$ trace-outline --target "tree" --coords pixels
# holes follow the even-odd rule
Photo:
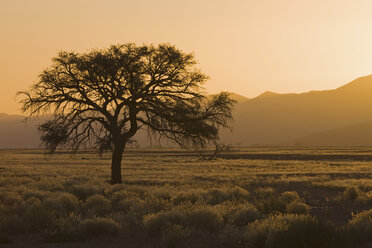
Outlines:
[[[218,131],[220,127],[228,127],[229,121],[232,117],[233,100],[229,98],[228,93],[222,93],[211,98],[206,97],[200,86],[209,78],[194,67],[196,63],[193,54],[185,53],[169,44],[162,44],[158,46],[148,45],[123,44],[111,46],[107,49],[90,51],[86,53],[67,52],[61,51],[52,61],[52,65],[40,74],[37,82],[33,84],[29,90],[18,92],[22,97],[21,102],[23,111],[28,113],[29,117],[53,112],[53,118],[39,126],[41,141],[50,152],[54,152],[58,148],[70,147],[73,151],[83,147],[94,147],[102,151],[106,149],[112,149],[111,184],[122,183],[121,168],[121,162],[125,147],[139,129],[145,129],[150,135],[169,139],[182,146],[191,146],[200,147],[218,139]]]

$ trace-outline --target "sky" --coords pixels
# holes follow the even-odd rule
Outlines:
[[[372,74],[372,1],[368,0],[189,0],[54,0],[0,0],[0,113],[20,114],[20,105],[15,95],[17,91],[28,89],[32,83],[36,82],[41,71],[50,65],[52,57],[62,50],[84,52],[97,48],[104,48],[114,44],[130,42],[145,44],[171,43],[185,52],[194,52],[199,68],[211,78],[204,86],[210,94],[222,91],[230,91],[251,98],[268,90],[279,93],[300,92],[338,88],[358,77]]]

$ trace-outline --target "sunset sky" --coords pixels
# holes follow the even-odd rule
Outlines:
[[[46,0],[0,0],[0,113],[20,114],[19,105],[15,97],[16,92],[27,88],[36,81],[39,73],[50,64],[50,60],[59,50],[72,50],[83,52],[93,48],[103,48],[113,44],[130,42],[141,43],[171,43],[186,52],[194,52],[200,67],[211,79],[205,86],[208,92],[230,91],[249,97],[253,97],[267,90],[281,93],[290,92],[301,92],[336,88],[358,77],[372,73],[372,0],[231,0],[227,1],[209,0],[121,0],[72,0],[68,1]]]

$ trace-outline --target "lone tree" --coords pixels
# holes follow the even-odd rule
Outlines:
[[[222,93],[211,98],[206,97],[200,86],[209,78],[194,67],[196,63],[193,54],[185,53],[170,44],[162,44],[158,46],[148,45],[123,44],[115,45],[103,50],[93,50],[86,53],[67,52],[61,51],[52,61],[52,65],[40,74],[37,82],[33,84],[29,90],[18,92],[22,97],[21,102],[23,111],[28,113],[29,117],[53,112],[53,118],[39,126],[42,144],[52,153],[58,148],[69,148],[73,151],[83,147],[94,147],[102,151],[106,149],[112,149],[111,184],[122,183],[121,166],[122,157],[125,147],[139,129],[145,129],[149,134],[159,138],[167,138],[182,146],[191,146],[202,147],[218,139],[218,128],[227,127],[232,116],[233,100],[229,98],[228,93]]]

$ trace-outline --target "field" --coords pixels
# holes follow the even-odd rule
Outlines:
[[[127,150],[123,160],[123,185],[112,185],[108,184],[110,173],[110,154],[99,155],[93,152],[80,152],[72,156],[65,152],[60,152],[52,156],[45,156],[41,150],[0,150],[0,243],[4,247],[249,247],[253,248],[348,247],[370,247],[372,239],[372,148],[236,148],[214,160],[203,160],[195,154],[175,149]]]

